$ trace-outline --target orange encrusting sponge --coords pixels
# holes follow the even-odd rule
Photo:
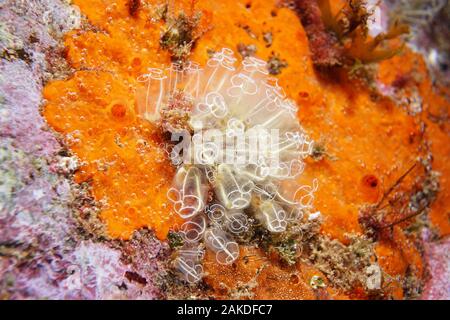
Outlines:
[[[169,229],[181,222],[168,203],[166,193],[171,184],[174,169],[168,163],[166,155],[150,123],[136,118],[133,94],[129,87],[108,72],[96,71],[80,71],[67,81],[54,82],[45,88],[44,97],[49,101],[44,112],[46,119],[53,128],[64,134],[71,149],[83,162],[83,167],[74,175],[77,182],[91,181],[94,198],[102,203],[101,217],[106,223],[109,235],[115,238],[128,239],[134,231],[142,227],[153,228],[159,238],[164,239]]]

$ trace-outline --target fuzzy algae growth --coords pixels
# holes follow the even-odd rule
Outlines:
[[[375,95],[357,81],[342,77],[322,77],[315,72],[310,54],[308,38],[296,14],[288,8],[277,7],[272,1],[254,0],[249,7],[248,1],[179,1],[169,9],[175,12],[182,10],[189,16],[201,11],[202,16],[196,27],[201,36],[196,40],[189,59],[204,64],[209,54],[223,47],[236,48],[241,43],[255,46],[258,57],[267,61],[272,55],[281,54],[287,65],[277,77],[286,94],[300,106],[298,117],[305,129],[314,141],[320,141],[324,156],[309,159],[299,184],[304,184],[316,178],[320,187],[315,197],[315,207],[321,212],[322,222],[319,235],[334,239],[353,249],[348,233],[362,236],[364,230],[359,221],[361,209],[369,204],[376,204],[387,190],[421,157],[426,158],[429,151],[425,146],[430,138],[436,169],[442,172],[441,192],[431,210],[430,219],[442,236],[449,233],[448,204],[450,200],[448,193],[448,130],[425,116],[411,116],[392,99]],[[71,150],[79,157],[83,165],[75,175],[76,182],[90,182],[94,198],[102,204],[101,217],[111,238],[129,239],[134,230],[144,227],[153,228],[160,239],[165,239],[169,229],[177,229],[181,221],[172,209],[166,195],[175,173],[161,145],[164,141],[153,126],[136,115],[136,91],[142,85],[137,82],[138,75],[145,73],[148,67],[159,67],[172,61],[171,52],[160,47],[161,35],[167,26],[161,15],[161,2],[141,0],[131,15],[128,1],[74,0],[87,19],[82,29],[69,32],[65,37],[66,56],[75,73],[66,80],[50,82],[45,88],[44,95],[48,102],[44,110],[45,118],[54,129],[62,134]],[[238,261],[231,266],[219,266],[206,255],[205,270],[209,275],[205,280],[216,297],[263,298],[366,298],[376,293],[366,291],[364,284],[356,282],[350,289],[333,286],[333,277],[326,274],[333,264],[315,265],[313,258],[302,259],[292,266],[285,266],[259,248],[243,247]],[[421,279],[423,266],[419,252],[414,243],[416,236],[405,231],[407,221],[392,226],[392,232],[375,240],[372,257],[382,268],[386,286],[381,291],[385,297],[403,298],[404,294],[403,278]],[[417,82],[424,108],[448,113],[448,102],[434,93],[423,62],[420,57],[406,50],[402,56],[385,61],[381,65],[376,81],[391,86],[395,79],[413,73],[423,78]],[[407,176],[395,190],[396,194],[409,195],[418,177],[424,176],[424,168],[418,165],[413,174]],[[269,47],[263,35],[271,32],[271,42]],[[305,244],[305,255],[316,247]],[[327,279],[319,287],[313,279]],[[395,213],[390,222],[403,218]],[[429,129],[423,134],[423,121]],[[326,258],[328,248],[322,248]]]

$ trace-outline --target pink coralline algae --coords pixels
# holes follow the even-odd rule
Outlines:
[[[431,300],[450,300],[450,285],[448,281],[450,277],[450,238],[447,238],[438,242],[433,242],[425,243],[425,255],[428,266],[429,280],[425,286],[422,295],[422,299]]]
[[[77,216],[80,198],[85,196],[81,188],[73,183],[70,175],[79,165],[77,158],[67,154],[61,142],[48,128],[40,113],[39,109],[43,102],[41,94],[43,84],[49,79],[50,75],[55,76],[53,54],[59,44],[62,34],[79,24],[79,12],[64,1],[4,1],[0,6],[0,50],[2,58],[0,64],[0,299],[109,299],[113,298],[128,299],[152,299],[161,296],[155,280],[159,270],[163,268],[157,260],[165,247],[149,232],[145,235],[146,255],[138,258],[139,264],[128,261],[136,253],[133,244],[112,243],[84,232]],[[135,282],[130,274],[145,278],[145,282]]]

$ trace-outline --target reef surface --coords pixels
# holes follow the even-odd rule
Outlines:
[[[431,9],[419,1],[411,1],[410,9],[423,14],[423,21],[406,16],[388,17],[387,12],[404,12],[405,1],[383,1],[377,21],[368,23],[367,9],[342,13],[341,21],[334,21],[326,11],[337,12],[347,1],[314,1],[166,1],[122,0],[115,1],[7,0],[0,3],[0,293],[2,299],[46,298],[55,299],[260,298],[273,299],[449,299],[450,165],[448,72],[446,42],[432,32],[446,25],[449,4]],[[181,222],[166,195],[176,171],[165,152],[166,139],[157,126],[137,116],[140,84],[136,79],[150,67],[160,67],[174,61],[192,60],[203,65],[212,54],[225,47],[230,48],[242,57],[255,56],[268,62],[269,74],[276,77],[289,98],[299,105],[298,120],[316,143],[298,184],[319,180],[314,205],[320,214],[300,226],[302,236],[274,241],[261,235],[242,245],[239,259],[231,266],[218,265],[211,254],[205,254],[205,279],[196,286],[186,284],[175,275],[170,263],[175,253],[174,241]],[[353,22],[362,29],[368,27],[389,34],[375,46],[376,36],[337,27],[342,21]],[[388,25],[395,19],[410,26],[410,38],[404,38],[403,32]],[[369,52],[360,48],[362,44],[376,48]]]

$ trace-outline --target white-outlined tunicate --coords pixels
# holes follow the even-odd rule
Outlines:
[[[278,235],[288,230],[291,225],[301,223],[305,213],[309,215],[318,185],[315,179],[307,186],[298,182],[305,168],[304,160],[311,152],[313,144],[297,119],[298,108],[295,102],[289,99],[276,78],[269,77],[266,61],[253,57],[247,57],[239,64],[232,50],[225,48],[215,54],[202,66],[190,60],[183,65],[174,64],[162,69],[150,68],[147,74],[140,76],[138,80],[144,86],[136,92],[137,112],[142,118],[161,124],[161,128],[171,128],[173,146],[167,154],[177,171],[168,195],[174,210],[184,221],[178,230],[184,244],[177,252],[174,262],[175,267],[188,283],[196,283],[203,278],[202,260],[205,248],[214,254],[217,262],[226,265],[232,264],[239,256],[239,243],[251,228],[264,228],[271,234]],[[183,111],[177,114],[177,102]],[[177,126],[170,125],[174,120]]]

